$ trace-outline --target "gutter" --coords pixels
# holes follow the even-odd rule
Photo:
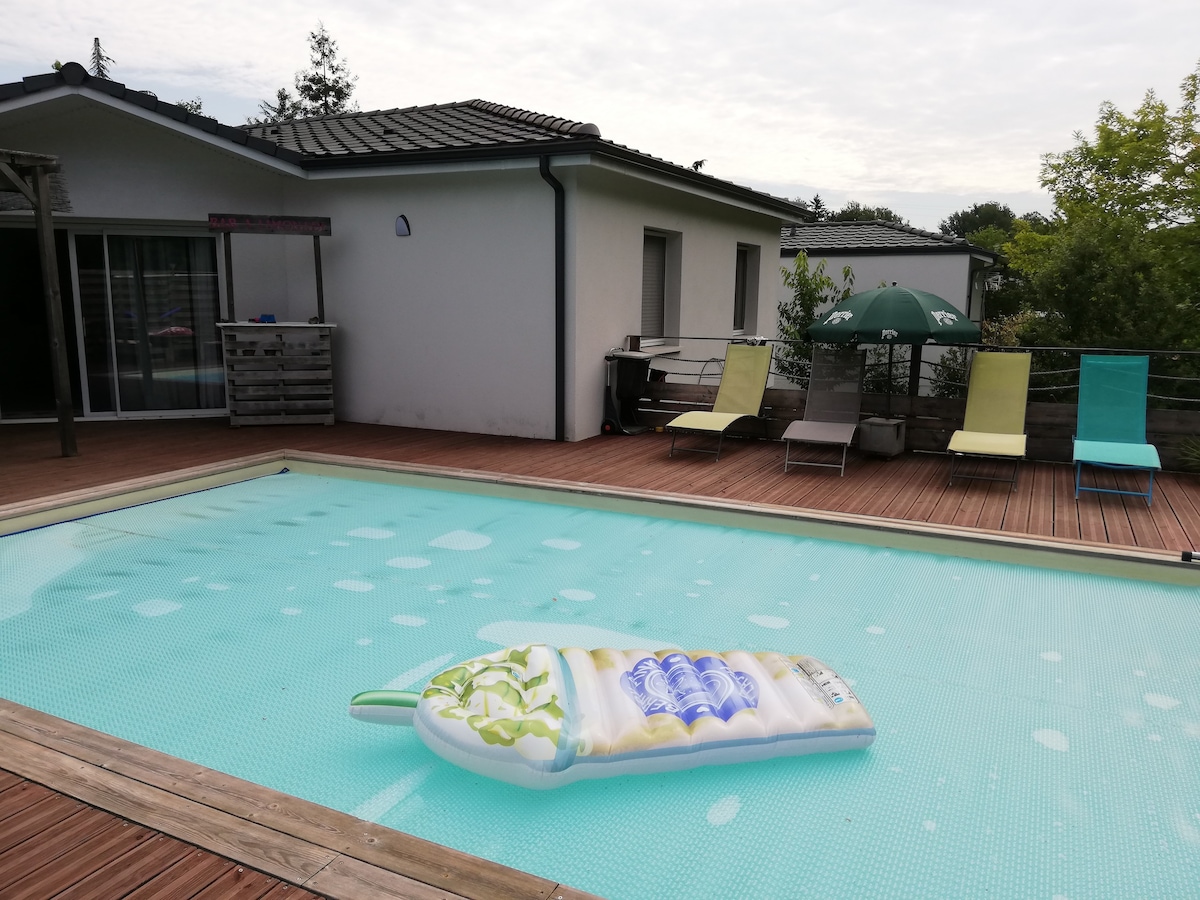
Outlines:
[[[554,142],[538,141],[451,150],[446,149],[426,150],[380,151],[368,154],[351,154],[304,158],[300,167],[309,172],[362,168],[387,165],[401,166],[428,162],[449,163],[464,161],[529,158],[535,156],[540,159],[551,156],[593,154],[622,162],[634,167],[663,174],[693,186],[707,189],[720,196],[739,199],[779,216],[784,221],[806,221],[812,214],[787,200],[700,173],[629,149],[598,138],[568,137]]]
[[[550,172],[550,156],[543,155],[539,157],[539,173],[554,191],[555,281],[555,441],[565,442],[566,395],[566,325],[565,188]]]

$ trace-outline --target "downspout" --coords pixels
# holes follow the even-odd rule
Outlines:
[[[565,442],[566,406],[566,279],[565,188],[550,172],[550,157],[543,154],[539,159],[539,171],[542,178],[551,186],[555,194],[555,403],[555,441]]]

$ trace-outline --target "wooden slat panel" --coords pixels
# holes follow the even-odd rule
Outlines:
[[[5,732],[0,732],[0,757],[6,760],[6,767],[28,778],[53,782],[59,790],[87,803],[101,803],[113,813],[222,854],[250,861],[256,868],[293,882],[302,883],[330,862],[336,854],[330,851],[319,851],[308,843],[235,817],[221,811],[186,801],[173,794],[16,738]]]
[[[84,805],[78,812],[56,824],[49,839],[41,839],[40,834],[31,836],[25,841],[0,854],[0,897],[6,896],[9,890],[29,874],[111,826],[113,818],[100,811]]]
[[[113,856],[120,857],[154,837],[154,831],[110,817],[111,823],[103,831],[59,856],[40,869],[28,872],[19,884],[8,887],[4,900],[36,900],[55,896],[104,866]],[[57,842],[57,835],[48,837],[48,842]]]
[[[53,793],[42,786],[25,781],[16,776],[11,776],[17,779],[17,784],[0,794],[0,829],[6,827],[5,820],[25,811],[31,806],[52,797]],[[0,849],[4,846],[0,842]]]
[[[184,858],[149,882],[127,895],[123,900],[177,900],[182,897],[190,898],[236,865],[228,860],[199,850]]]
[[[292,411],[330,410],[332,406],[332,400],[328,398],[322,399],[296,399],[287,398],[273,401],[263,400],[235,401],[230,403],[230,411],[236,411],[240,414],[260,415],[267,411],[278,410],[282,415]]]
[[[281,373],[286,371],[305,372],[322,372],[328,370],[330,366],[329,359],[321,357],[236,357],[230,357],[227,361],[227,372],[236,373],[238,378],[245,378],[249,373],[257,371]]]
[[[60,823],[84,810],[85,806],[78,802],[62,796],[37,785],[43,795],[39,801],[0,823],[0,855],[21,843],[34,837],[42,831]]]
[[[195,848],[173,838],[160,834],[156,834],[130,852],[114,858],[58,896],[54,900],[109,900],[120,897],[147,883],[164,871],[195,852]]]
[[[147,789],[162,789],[221,813],[258,823],[270,829],[381,866],[403,860],[409,875],[440,887],[447,893],[488,900],[521,900],[547,892],[554,883],[417,838],[164,754],[7,701],[0,698],[0,755],[5,749],[4,739],[29,741],[117,776],[134,778]],[[223,848],[169,829],[162,830],[221,853]],[[233,856],[274,874],[271,869],[231,852]]]
[[[281,882],[245,866],[234,866],[227,870],[207,887],[188,900],[256,900]]]
[[[317,891],[338,896],[353,896],[362,900],[459,900],[460,895],[448,892],[444,889],[409,878],[359,860],[343,856],[333,861],[305,885]],[[538,896],[549,896],[550,884],[545,895]]]

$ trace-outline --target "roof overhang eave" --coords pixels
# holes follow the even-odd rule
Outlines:
[[[249,136],[240,129],[224,125],[211,118],[185,113],[181,118],[161,112],[159,107],[180,110],[176,106],[158,101],[150,95],[127,90],[122,98],[105,92],[91,89],[85,86],[61,85],[43,89],[24,95],[0,100],[0,118],[7,112],[16,111],[75,97],[170,130],[177,134],[274,170],[302,177],[301,155],[267,141]]]
[[[568,138],[559,140],[455,149],[385,151],[363,155],[343,155],[306,158],[301,167],[311,172],[382,167],[397,169],[416,165],[541,157],[594,156],[655,173],[679,186],[683,184],[696,193],[717,196],[724,200],[737,199],[743,205],[778,216],[783,222],[806,221],[811,213],[789,201],[718,179],[597,139]]]

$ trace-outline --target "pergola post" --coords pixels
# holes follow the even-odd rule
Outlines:
[[[34,168],[36,199],[35,209],[44,294],[50,331],[53,366],[53,379],[56,401],[58,424],[62,456],[67,457],[78,455],[78,451],[74,426],[70,379],[66,345],[52,216],[48,167],[39,165]]]
[[[74,424],[71,388],[52,213],[54,202],[49,175],[60,170],[55,156],[0,149],[0,191],[20,193],[33,211],[47,319],[49,328],[53,378],[60,443],[63,458],[78,455]],[[27,172],[32,178],[32,189],[25,177]],[[64,195],[63,208],[70,209]]]

